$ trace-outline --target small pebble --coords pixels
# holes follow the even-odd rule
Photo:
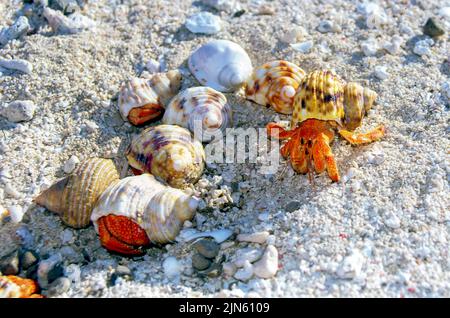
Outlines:
[[[56,279],[49,285],[47,292],[48,296],[57,296],[63,294],[69,290],[71,286],[71,282],[68,278],[64,277],[60,277]]]
[[[325,20],[320,22],[317,28],[318,31],[322,33],[336,32],[340,32],[341,30],[339,26],[339,25],[336,24],[329,20]]]
[[[74,170],[76,166],[80,161],[77,156],[73,155],[65,162],[63,169],[65,173],[70,173]]]
[[[437,37],[443,35],[445,32],[444,27],[440,24],[439,20],[438,22],[435,18],[429,18],[425,24],[423,28],[423,33],[431,37]]]
[[[431,45],[435,44],[433,40],[428,38],[428,39],[421,40],[417,42],[416,43],[413,50],[414,53],[420,56],[429,55],[431,55]]]
[[[234,277],[235,278],[241,281],[248,281],[253,275],[253,268],[252,264],[248,261],[245,261],[242,268],[235,272]]]
[[[303,204],[299,201],[295,200],[291,201],[284,207],[284,209],[287,212],[293,212],[299,209],[302,205]]]
[[[213,34],[217,33],[221,30],[222,26],[222,22],[220,18],[208,12],[199,12],[189,17],[186,21],[185,25],[187,29],[193,33]]]
[[[450,81],[448,81],[443,83],[441,89],[442,93],[444,96],[446,98],[450,100]]]
[[[387,79],[389,77],[389,73],[387,71],[387,67],[385,66],[376,66],[374,70],[374,74],[378,79],[383,80]]]
[[[237,268],[234,263],[230,262],[227,262],[222,265],[223,271],[226,275],[231,277],[236,273],[237,269]]]
[[[21,222],[23,218],[24,214],[23,208],[20,206],[10,206],[9,209],[9,214],[12,222],[17,224]]]
[[[278,252],[274,245],[268,245],[262,257],[259,261],[255,263],[253,267],[255,275],[261,278],[269,278],[274,277],[278,270]]]
[[[364,255],[360,251],[355,249],[349,256],[346,256],[340,264],[337,270],[337,274],[340,278],[347,279],[351,279],[359,276],[361,272],[364,261]]]
[[[201,0],[201,2],[209,6],[210,6],[219,11],[234,12],[238,11],[241,8],[239,3],[235,0]]]
[[[372,56],[376,55],[378,48],[378,44],[376,40],[372,38],[369,39],[361,43],[361,48],[365,56]]]
[[[249,262],[252,263],[258,260],[262,257],[263,253],[262,250],[258,249],[250,248],[245,248],[237,250],[235,257],[234,263],[237,267],[241,267],[244,266],[245,262]]]
[[[390,213],[385,217],[387,217],[384,222],[386,225],[387,226],[393,229],[397,229],[400,228],[401,224],[400,225],[400,220],[394,213]]]
[[[47,288],[48,285],[57,278],[61,277],[63,274],[63,268],[61,265],[62,258],[60,254],[55,254],[47,259],[40,262],[37,273],[38,277],[38,281],[39,285],[43,288]]]
[[[197,253],[192,256],[192,266],[196,269],[201,271],[206,269],[211,265],[211,261],[200,254]]]
[[[145,66],[149,73],[157,73],[161,71],[161,64],[157,61],[153,59],[150,59],[146,64]]]
[[[37,254],[34,251],[28,250],[22,254],[20,261],[21,267],[23,270],[27,270],[28,269],[32,266],[36,264],[39,260],[39,258]]]
[[[214,241],[205,239],[202,239],[194,244],[194,247],[198,253],[207,258],[211,259],[216,257],[217,256],[221,246]]]
[[[30,25],[27,18],[24,16],[20,16],[14,23],[14,24],[8,27],[1,30],[0,35],[0,45],[4,45],[8,43],[8,42],[12,40],[17,39],[26,34],[30,29]]]
[[[133,274],[131,270],[127,267],[122,265],[118,265],[114,272],[111,276],[110,281],[111,285],[113,286],[115,285],[118,278],[119,278],[130,281],[133,279]]]
[[[274,15],[275,13],[275,8],[274,10],[273,6],[266,4],[262,4],[258,9],[258,14],[261,15]]]
[[[71,264],[64,269],[64,276],[71,280],[72,283],[76,284],[80,282],[81,280],[81,271],[80,267],[76,264]]]
[[[86,120],[85,123],[85,127],[88,133],[95,133],[99,128],[99,127],[95,122],[88,120]]]
[[[294,50],[304,54],[308,54],[313,46],[313,42],[314,41],[310,40],[308,41],[307,41],[299,43],[295,43],[290,45]]]
[[[54,33],[63,34],[73,34],[88,30],[96,26],[96,22],[89,18],[77,12],[74,13],[69,16],[64,16],[60,11],[56,11],[46,6],[43,11],[43,15],[47,20],[49,25]]]
[[[262,244],[265,243],[270,234],[270,233],[266,231],[261,231],[263,232],[259,232],[248,234],[240,234],[237,236],[237,240],[241,242],[250,242]]]
[[[291,44],[296,43],[302,40],[306,34],[306,32],[303,28],[299,26],[295,26],[293,29],[287,30],[284,34],[281,39],[284,43]]]
[[[36,107],[33,101],[28,100],[24,101],[16,101],[9,103],[6,107],[2,109],[1,114],[2,116],[6,117],[9,121],[14,122],[19,122],[28,121],[32,119],[35,113]]]
[[[392,38],[391,42],[386,42],[383,46],[384,49],[392,55],[395,55],[399,53],[401,47],[402,39],[397,35]]]
[[[0,259],[0,272],[4,275],[16,275],[20,272],[19,263],[19,253],[17,250],[7,255]]]
[[[379,28],[384,24],[388,23],[388,19],[386,14],[384,10],[377,4],[373,2],[368,2],[370,3],[365,3],[358,5],[357,10],[364,15],[366,19],[366,23],[367,27],[371,29],[375,28]]]
[[[181,264],[175,257],[171,256],[166,258],[163,262],[162,267],[163,265],[164,274],[170,279],[174,278],[180,275],[181,271]]]
[[[13,70],[17,70],[26,74],[31,74],[33,70],[33,67],[31,63],[25,60],[19,59],[11,59],[9,60],[0,58],[0,67],[3,67],[7,69]]]

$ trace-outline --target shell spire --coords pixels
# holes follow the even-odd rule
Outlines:
[[[40,193],[34,200],[34,202],[59,215],[64,223],[72,227],[77,228],[85,227],[89,224],[92,211],[98,198],[107,187],[119,179],[119,174],[112,160],[97,158],[92,158],[81,163],[77,169],[70,175],[58,181],[47,189]]]
[[[167,108],[164,116],[162,122],[166,124],[174,124],[188,129],[193,133],[195,137],[203,142],[209,142],[218,130],[224,132],[226,128],[232,126],[232,111],[225,96],[221,93],[209,87],[193,87],[183,91],[173,98]],[[201,128],[201,131],[197,131],[197,128]]]
[[[362,119],[365,115],[371,108],[374,102],[377,97],[377,93],[371,89],[363,87],[357,83],[353,82],[349,82],[344,88],[345,117],[345,125],[347,129],[352,130],[356,129],[361,123]]]
[[[196,182],[200,177],[203,172],[204,167],[205,153],[201,143],[193,138],[187,129],[173,125],[161,125],[147,128],[133,139],[126,153],[126,156],[131,167],[137,172],[141,173],[148,172],[165,181],[171,186],[178,188],[185,188],[190,184]]]
[[[251,74],[253,68],[250,58],[243,48],[236,43],[226,40],[214,40],[201,46],[191,54],[188,60],[188,65],[191,72],[202,85],[208,86],[220,92],[232,92],[240,88]]]
[[[261,105],[273,107],[275,111],[285,114],[291,114],[293,110],[294,97],[297,89],[305,74],[303,70],[294,64],[283,60],[277,60],[262,65],[254,69],[251,77],[247,80],[245,94],[247,99],[252,100]]]
[[[149,79],[137,78],[133,78],[122,85],[119,93],[118,102],[119,110],[121,115],[124,120],[128,120],[135,125],[140,125],[158,118],[163,114],[165,107],[172,97],[179,92],[181,84],[181,73],[177,70],[173,70],[166,73],[156,73]]]

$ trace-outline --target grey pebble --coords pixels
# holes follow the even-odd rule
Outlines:
[[[27,100],[28,101],[16,101],[9,103],[7,107],[6,107],[1,110],[1,115],[5,117],[12,122],[17,122],[28,121],[32,119],[34,115],[36,108],[35,104],[31,101]]]
[[[76,0],[51,0],[51,2],[50,7],[54,9],[62,11],[66,14],[74,13],[75,11],[80,9],[79,8],[78,1]]]
[[[122,265],[118,265],[114,272],[111,276],[110,281],[111,285],[115,285],[117,280],[119,277],[126,280],[133,280],[133,274],[131,270],[127,267]]]
[[[28,32],[30,28],[30,25],[27,18],[24,16],[20,16],[14,23],[14,24],[8,27],[1,30],[0,35],[0,45],[4,45],[8,43],[9,41],[20,38],[20,37]]]
[[[203,256],[197,253],[192,256],[192,266],[196,269],[201,271],[206,269],[211,265],[211,261]]]
[[[443,27],[440,22],[433,18],[429,18],[423,28],[423,30],[424,34],[429,36],[431,37],[435,37],[443,35],[445,32],[444,28]]]
[[[19,254],[17,250],[3,257],[0,261],[0,271],[5,275],[14,275],[18,274],[20,270],[19,265]]]
[[[293,212],[299,209],[302,205],[300,201],[293,200],[295,201],[291,201],[287,204],[286,205],[284,209],[288,212]]]
[[[218,254],[220,247],[220,245],[213,241],[211,240],[203,239],[195,243],[194,247],[198,253],[205,257],[210,259],[215,258]]]
[[[57,296],[62,294],[66,292],[70,289],[71,285],[71,281],[68,278],[64,277],[59,277],[50,284],[48,288],[47,294],[50,296]]]
[[[20,262],[21,264],[21,268],[24,270],[28,270],[29,268],[37,263],[39,259],[38,255],[33,251],[28,250],[23,252],[21,258]]]

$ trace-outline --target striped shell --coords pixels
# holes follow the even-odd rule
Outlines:
[[[291,114],[293,111],[294,96],[299,85],[306,73],[300,68],[294,64],[283,60],[278,60],[267,63],[255,68],[251,76],[246,83],[246,91],[245,89],[246,98],[252,100],[261,105],[266,106],[272,106],[276,112],[287,114]]]
[[[294,110],[290,127],[294,127],[299,123],[307,119],[311,118],[329,121],[335,121],[339,126],[344,126],[348,129],[353,130],[360,125],[365,112],[369,110],[377,97],[376,93],[368,88],[364,88],[358,84],[351,82],[347,84],[336,75],[329,71],[320,70],[309,73],[302,81],[298,89],[294,99]]]
[[[193,132],[195,137],[200,136],[202,138],[195,138],[204,142],[210,141],[212,136],[219,130],[225,133],[225,129],[232,126],[232,112],[231,108],[227,103],[226,97],[221,93],[209,87],[193,87],[183,91],[174,97],[166,109],[162,122],[165,124],[172,124],[181,126],[188,129]],[[201,127],[201,131],[197,130]]]
[[[226,40],[214,40],[203,45],[191,54],[188,60],[188,65],[191,72],[202,85],[210,87],[221,92],[233,92],[243,85],[244,83],[251,74],[253,68],[250,58],[243,48],[236,43]]]
[[[147,128],[134,138],[127,150],[126,156],[131,167],[141,172],[146,172],[150,173],[166,182],[171,186],[177,188],[184,188],[198,180],[203,173],[205,156],[205,152],[201,143],[193,138],[187,129],[173,125],[161,125]]]
[[[165,107],[173,96],[178,93],[181,85],[181,73],[177,70],[173,70],[166,73],[155,73],[150,79],[134,78],[121,85],[118,100],[118,104],[120,113],[123,119],[127,120],[130,112],[132,109],[145,106],[154,108],[156,112],[158,110],[162,113]]]
[[[199,200],[191,195],[181,190],[169,187],[158,181],[151,174],[144,174],[139,176],[127,177],[112,185],[101,195],[91,217],[97,232],[98,228],[97,220],[104,216],[111,215],[124,216],[129,218],[140,226],[146,232],[149,239],[152,243],[159,243],[161,244],[174,241],[186,220],[190,220],[194,215],[198,205]]]
[[[64,223],[74,228],[81,228],[89,225],[92,210],[98,198],[107,187],[119,179],[119,174],[112,160],[108,159],[95,158],[91,158],[80,164],[72,174],[58,181],[49,188],[45,190],[34,199],[36,203],[45,207],[49,210],[58,214]]]

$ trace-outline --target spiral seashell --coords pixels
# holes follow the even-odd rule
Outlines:
[[[344,88],[344,96],[345,112],[344,123],[347,129],[351,130],[355,129],[361,125],[362,119],[366,113],[370,110],[373,104],[377,97],[377,93],[371,89],[363,87],[355,82],[348,82]]]
[[[299,85],[306,73],[300,68],[294,64],[283,60],[277,60],[262,65],[254,69],[251,77],[247,80],[245,94],[246,94],[246,98],[252,100],[261,105],[266,106],[272,106],[276,112],[287,114],[291,114],[293,111],[294,96]]]
[[[64,223],[74,228],[81,228],[89,225],[92,210],[98,198],[107,187],[119,179],[119,174],[112,160],[99,158],[92,158],[81,163],[75,171],[70,175],[60,180],[47,189],[42,192],[34,200],[34,202],[59,215]]]
[[[181,73],[177,70],[173,70],[166,73],[155,73],[150,79],[134,78],[123,84],[120,90],[118,100],[119,110],[121,115],[124,120],[128,120],[135,125],[140,125],[160,117],[163,113],[165,107],[173,96],[177,94],[181,85]]]
[[[208,86],[220,92],[231,92],[237,90],[247,79],[251,74],[253,67],[250,59],[248,55],[242,47],[235,43],[227,40],[215,40],[203,45],[191,54],[188,60],[188,65],[191,72],[202,85]]]
[[[153,175],[147,174],[143,174],[139,176],[127,177],[112,185],[102,194],[92,214],[91,219],[106,248],[115,248],[107,243],[104,239],[100,223],[103,217],[113,216],[118,217],[123,221],[125,218],[137,225],[139,230],[141,229],[145,231],[149,242],[162,244],[174,241],[186,220],[190,220],[194,215],[198,205],[199,199],[184,191],[167,186],[155,179]],[[119,225],[118,231],[111,231],[108,235],[117,235],[119,240],[126,242],[131,246],[136,249],[141,245],[133,242],[131,238],[135,235],[126,229],[121,229]],[[141,244],[145,246],[149,244]]]
[[[224,132],[227,127],[231,127],[232,123],[232,112],[231,108],[227,103],[226,97],[221,93],[209,87],[193,87],[183,91],[174,97],[166,109],[162,122],[165,124],[174,124],[188,129],[193,133],[195,137],[200,136],[199,140],[203,142],[208,142],[218,129]],[[201,131],[195,131],[196,128],[201,128]]]
[[[205,153],[201,143],[193,138],[187,129],[173,125],[160,125],[145,129],[142,133],[135,137],[132,141],[126,152],[126,156],[131,167],[141,173],[146,172],[150,173],[166,182],[171,186],[177,188],[184,188],[198,180],[203,172],[204,167]]]

